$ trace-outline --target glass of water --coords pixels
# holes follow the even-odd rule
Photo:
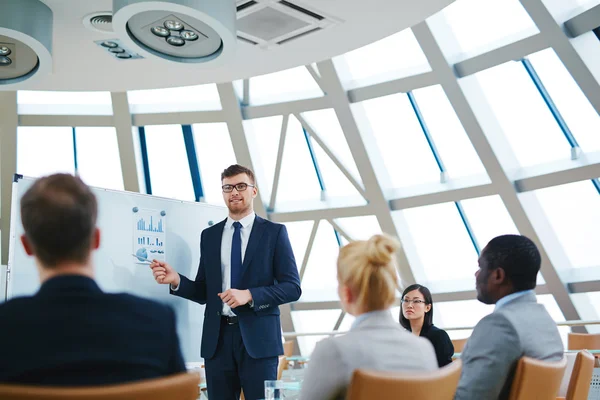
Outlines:
[[[284,399],[284,382],[280,380],[266,380],[264,384],[265,390],[265,400],[280,400]]]

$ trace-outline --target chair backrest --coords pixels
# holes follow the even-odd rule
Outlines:
[[[565,400],[587,400],[591,383],[595,361],[594,356],[586,351],[580,351],[577,355],[571,376]]]
[[[454,352],[457,353],[461,353],[463,350],[468,338],[464,338],[462,339],[453,339],[451,340],[454,347]]]
[[[289,357],[293,356],[294,350],[295,344],[294,346],[294,341],[290,340],[291,341],[285,341],[283,345],[284,351],[284,356]]]
[[[370,371],[358,369],[354,371],[348,391],[347,400],[371,400],[376,399],[380,400],[395,399],[401,394],[403,398],[425,400],[453,400],[462,368],[462,362],[458,360],[436,371],[419,373]]]
[[[588,334],[568,333],[568,344],[567,346],[568,350],[600,350],[600,334]]]
[[[557,362],[550,362],[538,360],[527,357],[523,357],[519,360],[512,384],[510,393],[509,400],[529,400],[533,399],[540,400],[555,400],[557,396],[567,363],[565,358]]]
[[[282,375],[284,370],[287,363],[287,358],[284,356],[279,356],[278,361],[278,367],[277,376],[277,380],[281,380]]]
[[[5,400],[132,400],[142,399],[151,400],[175,399],[180,400],[196,400],[199,395],[199,388],[200,376],[196,373],[182,373],[168,377],[115,385],[87,387],[50,387],[15,385],[0,385],[0,399]]]

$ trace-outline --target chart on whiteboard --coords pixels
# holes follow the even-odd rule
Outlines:
[[[139,263],[143,263],[145,259],[151,260],[156,259],[161,261],[165,261],[166,253],[166,216],[164,212],[157,210],[141,209],[133,213],[133,251],[136,256]]]

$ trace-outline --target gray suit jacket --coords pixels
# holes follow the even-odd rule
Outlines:
[[[347,334],[343,336],[326,339],[318,343],[311,357],[302,387],[300,400],[319,400],[344,399],[349,384],[354,370],[359,368],[382,371],[432,371],[438,368],[436,356],[432,345],[427,339],[415,336],[405,330],[393,319],[389,310],[374,312],[353,327]]]
[[[537,303],[535,294],[530,293],[509,302],[481,320],[474,329],[461,356],[463,364],[462,373],[454,400],[484,400],[507,399],[509,394],[517,362],[521,357],[525,356],[541,360],[558,361],[563,357],[564,350],[562,341],[555,323],[550,316],[543,305]]]

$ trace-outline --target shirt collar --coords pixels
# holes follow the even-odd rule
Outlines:
[[[497,301],[495,306],[495,310],[497,310],[510,302],[527,295],[530,294],[535,294],[534,290],[526,290],[522,291],[519,291],[506,296]]]
[[[389,309],[384,309],[386,310],[378,310],[364,313],[357,316],[351,326],[351,330],[353,330],[365,320],[372,316],[378,315],[382,315],[386,314],[389,315],[390,313]]]
[[[256,215],[254,211],[248,215],[236,222],[240,222],[243,228],[246,228],[251,225],[254,221]],[[227,218],[226,225],[225,227],[229,229],[231,228],[233,224],[233,223],[237,221],[233,219],[229,216]]]

